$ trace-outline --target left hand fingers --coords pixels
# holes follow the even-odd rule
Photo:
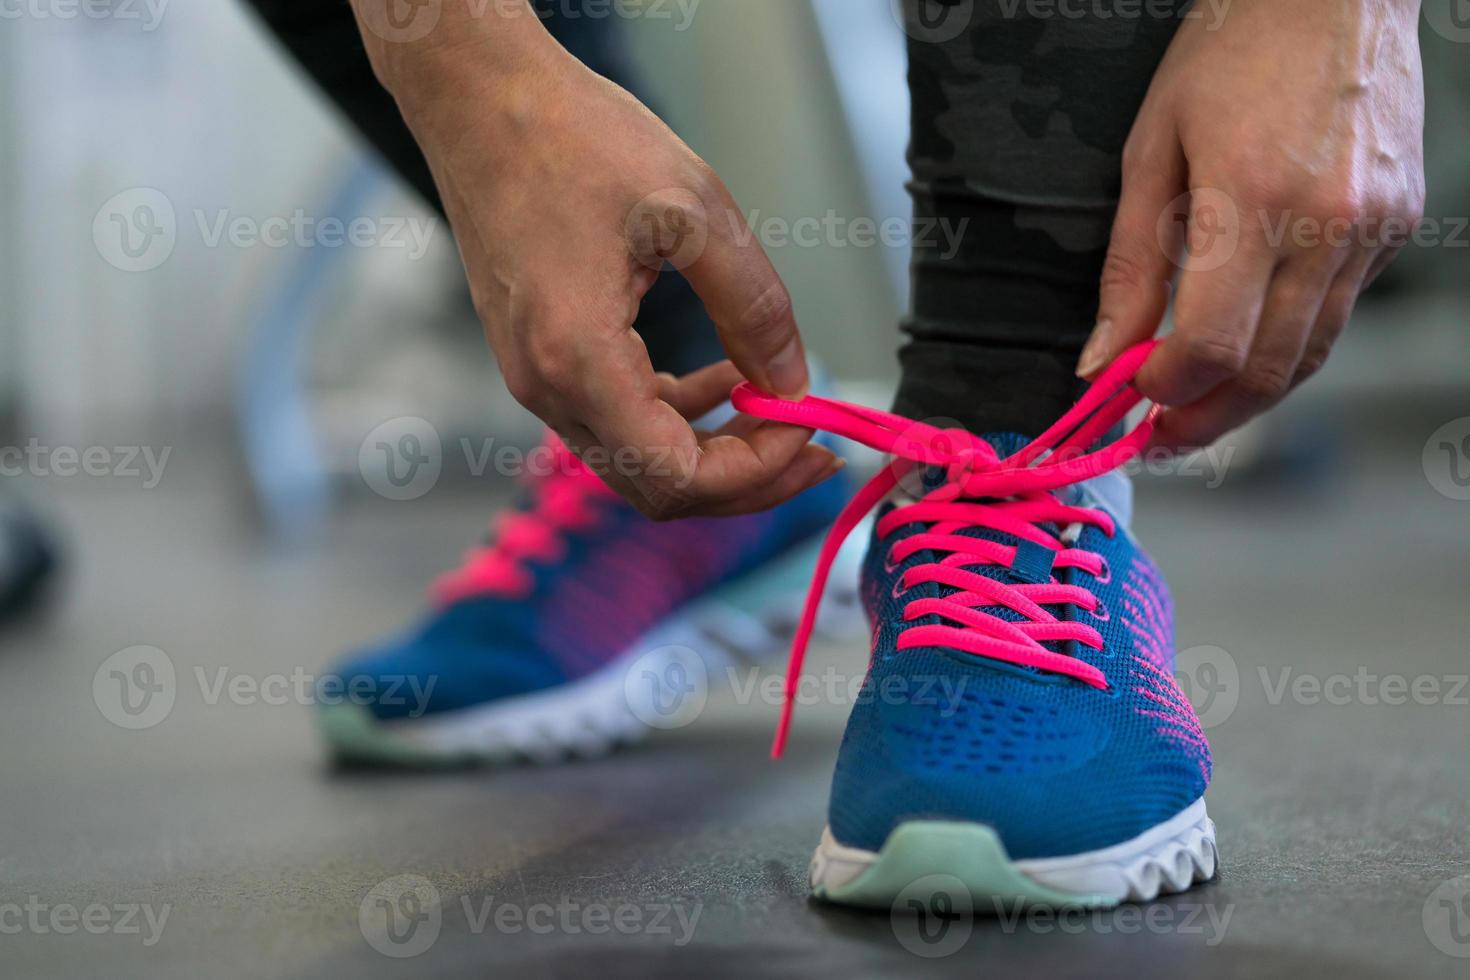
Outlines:
[[[1263,240],[1243,239],[1227,261],[1217,266],[1187,267],[1181,277],[1174,305],[1174,330],[1140,369],[1135,385],[1150,400],[1161,405],[1181,408],[1197,402],[1218,387],[1236,380],[1245,368],[1266,300],[1273,271],[1279,268],[1279,259]],[[1190,235],[1192,239],[1202,226],[1196,204],[1191,202]]]
[[[1350,261],[1336,249],[1309,253],[1298,253],[1277,265],[1270,278],[1265,300],[1246,362],[1240,373],[1195,402],[1169,409],[1161,416],[1154,443],[1178,450],[1202,447],[1278,403],[1300,381],[1299,370],[1311,345],[1334,340],[1352,305],[1350,298],[1343,308],[1340,301],[1351,292],[1351,298],[1367,267],[1354,258]],[[1359,267],[1341,292],[1337,289],[1345,264]]]
[[[1328,293],[1292,382],[1293,389],[1313,376],[1324,366],[1334,345],[1346,327],[1359,297],[1377,274],[1392,258],[1393,249],[1381,248],[1374,250],[1365,250],[1354,255],[1338,273]]]

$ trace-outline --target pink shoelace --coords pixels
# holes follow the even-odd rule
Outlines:
[[[1010,584],[971,571],[975,566],[1012,566],[1019,547],[959,534],[964,529],[987,528],[1053,551],[1051,568],[1077,568],[1097,577],[1108,575],[1102,556],[1069,546],[1042,526],[1092,525],[1111,537],[1117,530],[1105,511],[1063,504],[1052,492],[1106,474],[1140,453],[1152,435],[1158,407],[1122,438],[1092,453],[1087,451],[1143,399],[1130,383],[1158,342],[1152,340],[1129,349],[1104,372],[1072,409],[1023,449],[1003,460],[985,439],[963,430],[945,430],[873,409],[813,396],[794,402],[768,396],[743,383],[731,397],[739,412],[841,435],[895,457],[843,508],[823,544],[790,655],[782,711],[771,753],[779,758],[786,742],[805,655],[832,563],[847,536],[905,477],[920,467],[944,467],[947,477],[942,485],[879,519],[876,530],[880,541],[902,526],[918,522],[931,526],[890,546],[887,562],[890,569],[923,549],[943,554],[942,558],[905,569],[894,594],[927,582],[960,590],[938,598],[917,598],[904,606],[904,622],[937,615],[944,622],[909,626],[898,635],[897,649],[937,646],[1068,676],[1096,688],[1107,689],[1106,677],[1093,664],[1045,648],[1044,642],[1072,640],[1093,650],[1103,648],[1102,635],[1090,625],[1058,617],[1045,606],[1069,604],[1102,617],[1098,598],[1087,588],[1057,582]],[[1015,623],[981,610],[1000,605],[1023,618]]]
[[[566,554],[566,534],[595,526],[603,509],[599,502],[618,496],[592,471],[585,466],[554,434],[548,432],[541,450],[528,455],[528,483],[533,503],[527,510],[509,510],[499,515],[492,526],[491,543],[467,551],[460,567],[439,577],[431,587],[431,595],[441,604],[447,604],[472,596],[489,595],[514,598],[528,596],[535,583],[527,563],[534,561],[556,562]]]

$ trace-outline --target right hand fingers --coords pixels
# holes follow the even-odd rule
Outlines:
[[[704,304],[719,333],[723,346],[744,377],[766,392],[792,399],[803,397],[810,385],[803,345],[796,324],[790,295],[755,235],[748,228],[735,202],[719,178],[710,173],[696,191],[674,190],[644,198],[629,223],[633,252],[646,266],[667,260],[684,275]]]
[[[655,519],[754,512],[774,506],[836,472],[841,463],[826,449],[809,445],[811,430],[784,425],[741,426],[737,420],[714,434],[696,434],[686,417],[701,415],[725,400],[739,375],[729,365],[717,364],[680,379],[653,374],[640,339],[629,329],[620,342],[600,343],[596,370],[584,371],[574,389],[561,391],[567,421],[557,427],[588,464],[644,514]],[[589,433],[596,445],[587,445]]]
[[[829,450],[813,444],[807,444],[802,447],[794,459],[769,482],[752,491],[724,501],[709,501],[701,505],[700,515],[713,517],[734,516],[765,511],[777,506],[836,474],[844,467],[845,461]],[[756,431],[766,430],[772,423],[763,423]]]
[[[690,422],[696,421],[729,399],[732,389],[744,380],[732,361],[724,360],[679,377],[666,372],[658,373],[659,396]]]

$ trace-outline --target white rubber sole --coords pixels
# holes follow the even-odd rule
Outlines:
[[[771,564],[693,603],[645,635],[607,665],[586,677],[553,689],[429,716],[380,721],[364,705],[338,704],[318,710],[318,725],[332,753],[341,761],[420,766],[530,762],[551,763],[571,758],[595,758],[645,737],[651,729],[684,727],[700,712],[714,672],[733,661],[769,661],[784,652],[799,618],[815,557],[816,545],[799,547]],[[819,614],[817,630],[828,636],[857,632],[862,617],[856,586],[861,549],[845,549],[833,571]]]
[[[1202,798],[1174,817],[1125,842],[1104,849],[1053,858],[1010,861],[996,832],[978,822],[910,821],[896,827],[878,853],[842,845],[825,829],[810,866],[810,884],[817,897],[838,903],[887,908],[918,890],[962,892],[970,910],[983,913],[1016,904],[1031,905],[1106,907],[1126,901],[1147,902],[1163,894],[1176,893],[1213,878],[1217,868],[1215,829]]]

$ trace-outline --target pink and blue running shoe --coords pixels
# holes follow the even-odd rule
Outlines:
[[[813,595],[818,595],[842,539],[875,507],[877,518],[861,577],[861,597],[873,631],[870,665],[840,748],[830,799],[829,821],[810,866],[810,884],[818,898],[890,909],[912,902],[986,913],[1019,904],[1100,907],[1181,891],[1216,874],[1215,831],[1202,799],[1211,774],[1211,752],[1192,706],[1174,679],[1171,606],[1160,572],[1127,531],[1132,489],[1118,467],[1142,450],[1152,433],[1154,413],[1127,435],[1100,450],[1093,448],[1142,398],[1129,383],[1153,347],[1141,344],[1121,357],[1059,422],[1032,442],[1013,435],[973,436],[826,399],[781,402],[744,387],[735,394],[735,406],[751,414],[836,433],[892,455],[895,461],[864,487],[837,520],[820,556]],[[796,638],[776,753],[784,741],[816,602],[810,599]]]
[[[339,665],[319,686],[317,721],[332,754],[342,762],[417,766],[456,765],[597,756],[640,737],[652,727],[676,727],[680,709],[679,679],[731,656],[759,661],[783,650],[799,617],[803,589],[820,538],[851,493],[840,474],[768,512],[744,517],[656,523],[644,518],[550,436],[520,502],[497,518],[488,544],[471,551],[460,568],[441,577],[432,588],[433,611],[415,628]],[[828,599],[834,627],[847,609],[856,618],[856,591],[834,592]],[[651,688],[641,683],[644,674],[659,682]]]

